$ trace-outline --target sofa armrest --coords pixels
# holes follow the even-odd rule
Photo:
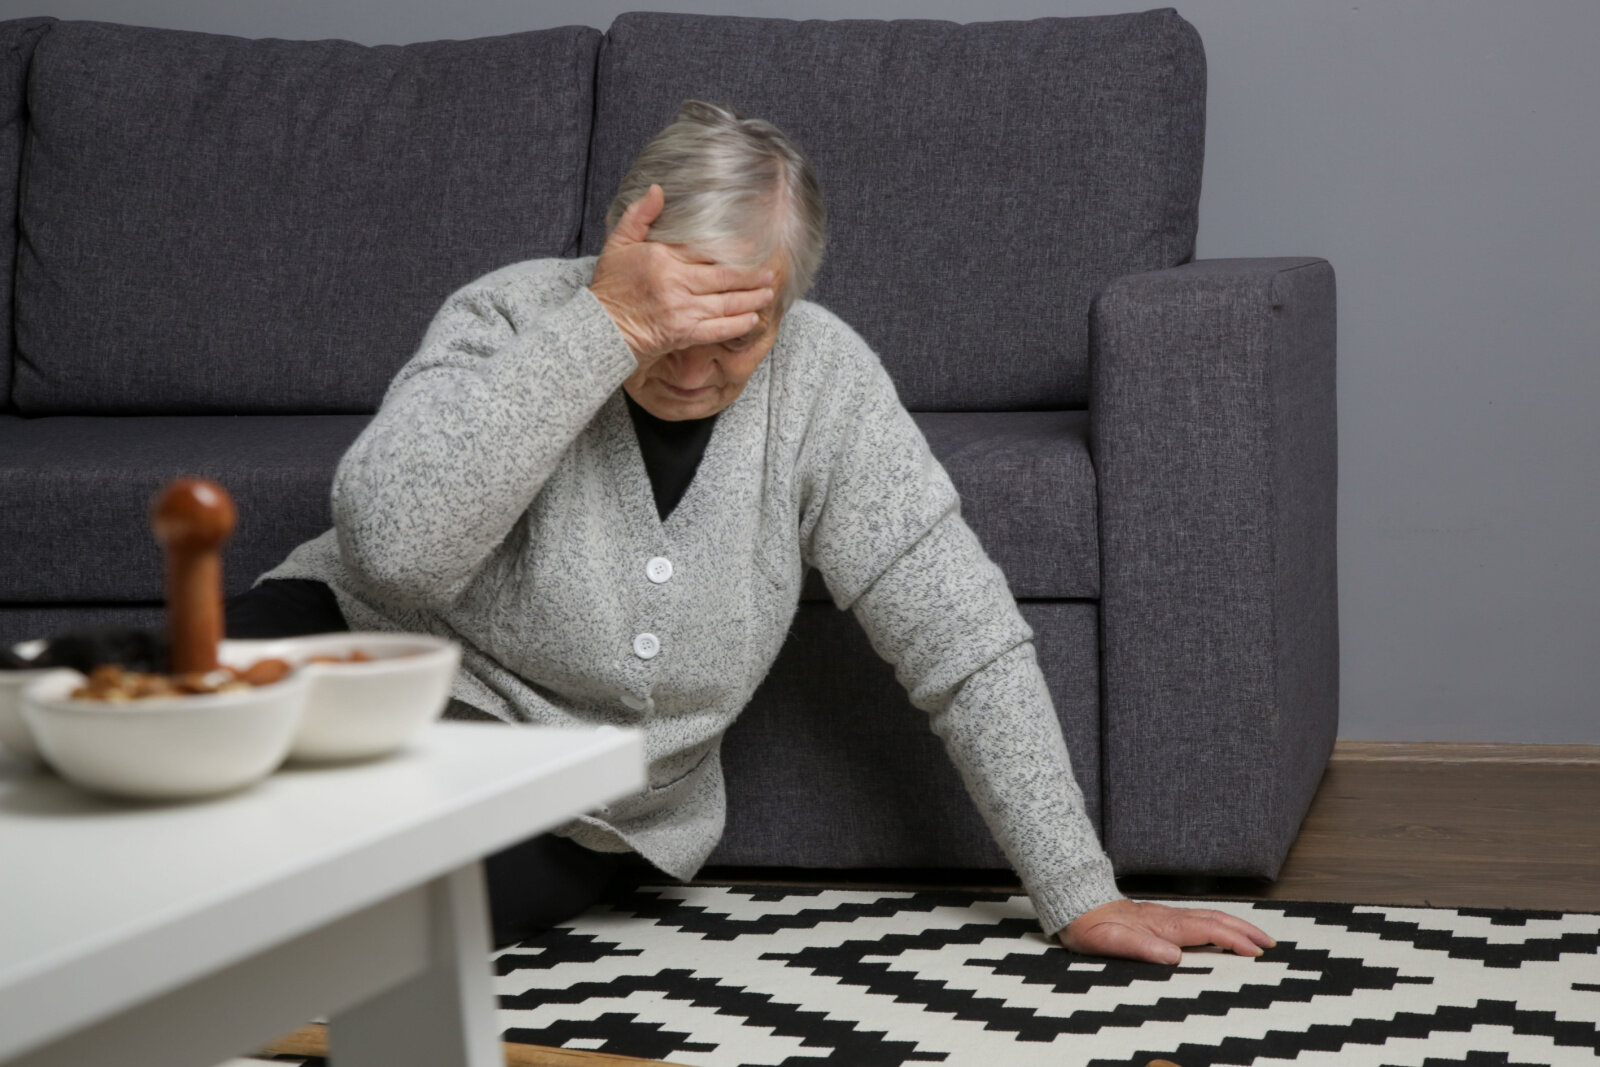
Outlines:
[[[1090,445],[1097,478],[1101,548],[1103,840],[1118,872],[1277,876],[1321,779],[1337,735],[1339,663],[1336,567],[1335,279],[1330,263],[1310,258],[1210,260],[1116,279],[1097,296],[1090,313]]]

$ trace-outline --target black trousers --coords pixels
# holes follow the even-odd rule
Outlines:
[[[625,891],[653,873],[653,867],[636,853],[614,854],[590,850],[565,838],[544,832],[487,857],[484,862],[495,949],[509,946],[576,916],[612,891]],[[271,638],[349,630],[328,585],[310,580],[269,580],[225,602],[225,634],[231,638]],[[501,721],[470,705],[454,699],[444,713],[446,718]]]

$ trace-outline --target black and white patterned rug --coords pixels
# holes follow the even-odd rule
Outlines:
[[[619,892],[567,923],[495,955],[505,1040],[665,1060],[697,1067],[942,1064],[954,1067],[1143,1067],[1154,1057],[1191,1067],[1222,1065],[1469,1067],[1600,1063],[1600,916],[1596,914],[1281,902],[1161,901],[1176,907],[1217,908],[1241,916],[1277,938],[1277,946],[1252,959],[1211,947],[1188,949],[1177,967],[1078,955],[1043,938],[1026,895],[951,889],[871,891],[809,887],[648,884]]]

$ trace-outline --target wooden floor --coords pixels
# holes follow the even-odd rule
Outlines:
[[[1224,878],[1202,888],[1167,878],[1136,876],[1118,880],[1124,894],[1141,899],[1186,898],[1304,900],[1453,907],[1499,907],[1600,912],[1600,746],[1510,746],[1340,742],[1277,881]],[[798,881],[837,888],[914,888],[942,886],[1021,890],[1010,872],[831,872],[707,867],[692,884],[724,885]],[[618,1067],[643,1061],[580,1051],[516,1046],[514,1064],[542,1067]]]
[[[1246,886],[1235,894],[1225,884],[1218,894],[1261,899],[1600,911],[1600,747],[1340,744],[1277,881]],[[1133,895],[1135,878],[1122,891]]]

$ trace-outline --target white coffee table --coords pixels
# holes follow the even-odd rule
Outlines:
[[[142,805],[95,798],[46,773],[29,771],[0,753],[0,1063],[12,1067],[87,1067],[134,1064],[207,1067],[261,1046],[317,1016],[329,1017],[331,1049],[339,1067],[502,1067],[481,857],[636,791],[646,785],[642,733],[608,727],[589,730],[439,721],[410,750],[377,761],[329,767],[285,767],[256,786],[223,798],[180,804]]]

